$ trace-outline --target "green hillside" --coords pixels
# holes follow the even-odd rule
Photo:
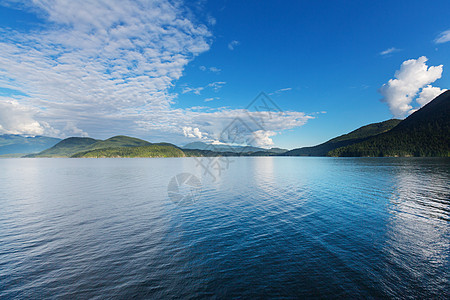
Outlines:
[[[450,157],[450,91],[447,91],[436,98],[404,120],[393,129],[385,133],[373,137],[365,141],[333,150],[329,152],[330,156],[426,156],[439,156]]]
[[[148,142],[140,139],[126,136],[116,136],[105,140],[98,140],[90,138],[78,137],[74,137],[68,138],[60,142],[51,148],[43,151],[37,154],[28,155],[25,157],[70,157],[78,152],[109,148],[132,147],[147,146],[152,144]]]
[[[84,150],[91,145],[97,143],[95,142],[99,141],[91,138],[83,137],[71,137],[61,141],[57,144],[50,148],[39,153],[25,156],[26,157],[69,157],[74,154]]]
[[[178,148],[172,146],[166,145],[147,145],[149,146],[127,147],[120,147],[112,148],[98,149],[80,152],[73,155],[72,157],[77,158],[107,158],[128,157],[132,158],[141,157],[185,157],[183,151]]]
[[[115,136],[105,140],[99,140],[95,143],[88,146],[86,150],[102,149],[106,148],[127,147],[131,147],[146,146],[151,145],[151,143],[141,139],[125,136],[121,135],[119,136]]]
[[[29,153],[36,153],[42,151],[51,147],[61,141],[61,139],[49,137],[41,136],[37,136],[31,137],[19,135],[5,134],[0,136],[0,156],[16,157],[18,153],[22,153],[22,156]]]
[[[291,150],[283,154],[285,156],[326,156],[328,152],[334,149],[345,146],[361,142],[369,138],[382,133],[386,132],[390,130],[399,124],[402,121],[397,119],[392,119],[383,122],[375,123],[364,126],[357,129],[351,132],[332,139],[326,142],[316,146],[310,147],[305,147]]]

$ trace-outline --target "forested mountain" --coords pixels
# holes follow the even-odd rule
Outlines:
[[[373,137],[362,142],[333,150],[329,152],[329,156],[442,156],[446,157],[450,156],[450,91],[446,91],[423,107],[409,116],[390,131]]]
[[[92,138],[84,137],[71,137],[61,141],[52,147],[48,149],[36,154],[31,154],[24,157],[68,157],[80,151],[87,149],[87,147],[97,142],[98,140]]]
[[[326,142],[319,145],[310,147],[306,147],[294,149],[283,154],[285,156],[326,156],[328,152],[334,149],[364,141],[365,140],[376,135],[390,130],[399,124],[401,120],[396,119],[392,119],[383,122],[375,123],[363,126],[351,132],[332,139]]]
[[[169,145],[165,145],[152,144],[145,146],[135,146],[123,147],[107,148],[79,152],[70,157],[79,158],[103,158],[124,157],[128,157],[132,158],[139,157],[183,157],[185,156],[184,152],[180,149],[176,147]]]

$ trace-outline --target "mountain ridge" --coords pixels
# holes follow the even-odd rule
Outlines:
[[[350,156],[354,157],[365,156],[394,156],[437,157],[450,157],[450,90],[443,93],[409,116],[391,130],[371,138],[359,143],[335,149],[329,152],[329,156]]]
[[[382,122],[374,123],[362,126],[348,133],[331,139],[321,144],[315,146],[298,148],[286,152],[282,156],[326,156],[328,152],[334,149],[338,148],[363,141],[373,136],[390,130],[402,122],[398,119],[391,119]]]

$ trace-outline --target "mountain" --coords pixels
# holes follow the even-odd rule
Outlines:
[[[211,145],[201,142],[192,142],[187,144],[181,149],[198,150],[206,150],[211,147]]]
[[[52,147],[39,153],[35,154],[26,155],[25,157],[68,157],[80,151],[86,150],[90,145],[94,144],[99,141],[93,138],[83,137],[71,137],[61,141]]]
[[[5,135],[0,135],[0,155],[6,156],[7,155],[21,153],[21,154],[36,153],[42,151],[51,147],[61,141],[61,139],[50,137],[42,136],[38,136],[30,137],[19,135],[3,134]]]
[[[119,136],[115,136],[105,140],[99,140],[95,143],[88,146],[87,150],[101,149],[108,148],[125,147],[129,147],[146,146],[151,145],[151,143],[141,139],[125,136],[121,135]]]
[[[268,149],[250,146],[239,146],[221,145],[217,145],[209,144],[202,142],[192,142],[181,148],[184,150],[203,150],[211,152],[215,152],[228,153],[230,152],[239,153],[243,155],[247,153],[266,153],[279,154],[283,153],[287,151],[286,149],[274,148]]]
[[[137,138],[125,136],[117,136],[104,140],[98,140],[90,138],[80,137],[73,137],[63,140],[51,148],[36,154],[30,155],[25,156],[27,157],[70,157],[79,152],[84,152],[97,149],[114,148],[129,147],[148,146],[152,144],[148,142]]]
[[[375,123],[364,126],[357,129],[351,132],[332,139],[326,142],[319,145],[310,147],[306,147],[294,149],[283,154],[283,156],[326,156],[328,152],[337,148],[343,147],[349,145],[361,142],[370,138],[376,135],[386,132],[390,130],[399,124],[401,120],[396,119],[392,119],[383,122]]]
[[[70,157],[77,158],[104,158],[127,157],[133,158],[140,157],[185,157],[184,152],[180,149],[176,147],[169,145],[165,145],[152,144],[144,146],[133,146],[123,147],[107,148],[90,150],[76,153]]]
[[[412,114],[391,130],[382,134],[378,135],[359,143],[335,149],[329,152],[329,156],[417,156],[421,157],[426,156],[439,156],[450,157],[450,91],[446,91],[417,111]]]

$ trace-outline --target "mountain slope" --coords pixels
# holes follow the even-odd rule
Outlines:
[[[130,147],[122,147],[108,148],[98,149],[80,152],[73,155],[72,157],[77,158],[106,158],[127,157],[131,158],[142,157],[183,157],[185,156],[184,152],[180,149],[172,146],[166,145],[153,145]]]
[[[37,154],[32,155],[28,155],[25,157],[70,157],[79,152],[84,152],[98,149],[130,147],[148,146],[153,144],[146,141],[136,138],[125,136],[115,136],[105,140],[97,140],[90,138],[76,137],[72,137],[64,140],[57,144],[53,147]]]
[[[151,145],[151,143],[141,139],[125,136],[115,136],[105,140],[100,140],[93,144],[88,146],[86,150],[102,149],[106,148],[125,147],[129,147],[146,146]]]
[[[390,130],[399,124],[401,120],[396,119],[392,119],[383,122],[375,123],[364,126],[357,129],[351,132],[332,139],[326,142],[316,146],[310,147],[305,147],[291,150],[283,154],[285,156],[326,156],[328,152],[334,149],[353,144],[364,141],[373,136],[386,132]]]
[[[68,157],[78,152],[85,150],[90,146],[99,141],[94,139],[85,137],[71,137],[61,141],[52,147],[39,153],[25,156],[26,157]]]
[[[446,157],[450,156],[450,91],[446,91],[404,120],[393,129],[385,133],[378,135],[360,143],[355,144],[340,148],[330,151],[329,155],[334,156],[442,156]]]
[[[30,153],[36,153],[42,151],[51,147],[58,143],[61,139],[51,137],[39,136],[29,137],[18,135],[5,134],[0,136],[0,155],[19,153],[25,154]]]

